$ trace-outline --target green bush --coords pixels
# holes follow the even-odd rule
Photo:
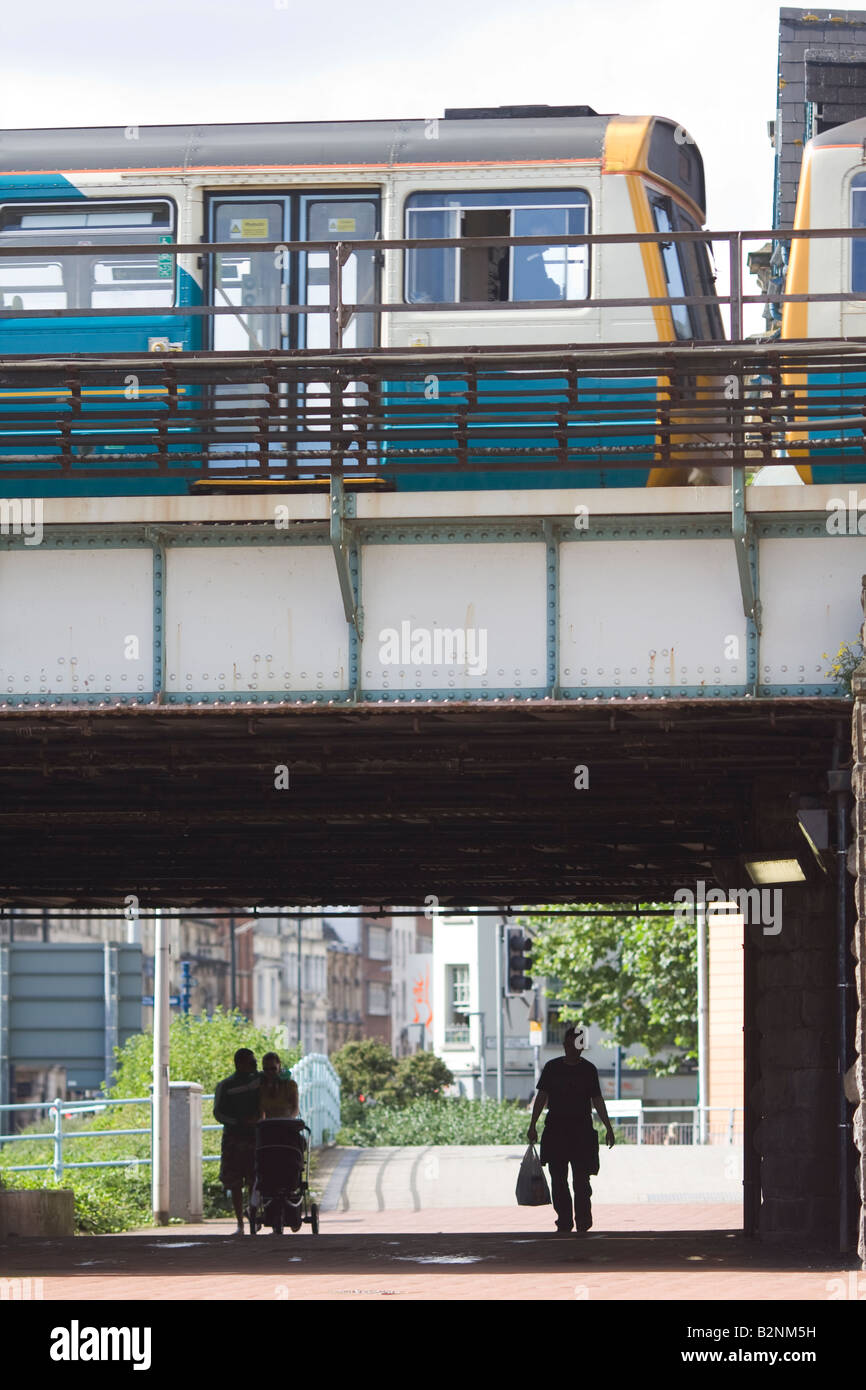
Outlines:
[[[337,1143],[354,1147],[434,1145],[524,1144],[529,1125],[530,1112],[516,1101],[497,1102],[444,1097],[439,1099],[421,1098],[400,1107],[377,1104],[364,1107],[361,1117],[345,1124],[338,1135]]]
[[[402,1108],[421,1098],[435,1099],[440,1097],[444,1088],[453,1082],[453,1075],[442,1060],[430,1052],[422,1051],[397,1059],[384,1044],[369,1039],[347,1043],[329,1058],[341,1081],[341,1118],[343,1126],[352,1126],[362,1121],[371,1102],[393,1109]]]
[[[95,1234],[114,1233],[152,1224],[150,1175],[148,1167],[131,1169],[73,1170],[64,1172],[60,1183],[56,1183],[52,1173],[3,1173],[4,1186],[10,1189],[72,1189],[74,1194],[75,1230],[77,1234]]]

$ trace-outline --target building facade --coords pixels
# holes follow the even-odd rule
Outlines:
[[[499,1012],[496,985],[496,957],[499,946],[500,918],[471,915],[434,918],[432,964],[433,986],[433,1048],[453,1073],[455,1092],[472,1097],[497,1096],[497,1035]],[[555,1002],[544,995],[549,988],[555,994],[555,982],[539,977],[531,990],[505,998],[502,1013],[504,1044],[503,1098],[530,1102],[544,1062],[562,1055],[562,1038],[565,1028]],[[644,1050],[638,1047],[620,1051],[620,1098],[677,1106],[694,1105],[697,1099],[697,1078],[692,1071],[664,1078],[626,1067],[627,1059],[639,1056]],[[598,1068],[603,1095],[612,1099],[616,1092],[616,1050],[601,1046],[602,1029],[588,1026],[586,1057]],[[532,1045],[529,1021],[541,1022],[540,1045]]]
[[[338,1050],[347,1042],[361,1040],[363,1023],[363,987],[360,944],[342,940],[337,929],[327,920],[323,926],[327,950],[327,990],[328,1000],[327,1051],[329,1055]]]

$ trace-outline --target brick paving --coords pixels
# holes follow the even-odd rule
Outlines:
[[[232,1222],[219,1221],[111,1236],[69,1238],[55,1241],[11,1240],[0,1252],[0,1274],[42,1279],[46,1300],[370,1300],[658,1300],[672,1301],[829,1300],[852,1296],[851,1283],[866,1297],[866,1275],[849,1274],[857,1265],[834,1254],[766,1244],[742,1237],[736,1205],[649,1204],[596,1207],[594,1231],[582,1238],[557,1236],[551,1231],[550,1209],[503,1208],[325,1214],[318,1238],[306,1228],[295,1236],[234,1237]]]

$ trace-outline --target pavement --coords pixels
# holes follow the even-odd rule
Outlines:
[[[55,1239],[13,1238],[0,1251],[0,1277],[30,1281],[28,1297],[76,1302],[95,1300],[409,1301],[426,1300],[706,1301],[797,1300],[830,1301],[866,1298],[866,1275],[837,1254],[744,1238],[736,1204],[677,1203],[594,1205],[594,1229],[584,1237],[555,1235],[551,1208],[488,1207],[323,1214],[318,1237],[305,1227],[296,1235],[233,1236],[233,1222],[219,1220],[117,1235]]]
[[[317,1151],[314,1186],[321,1194],[322,1210],[343,1212],[432,1210],[442,1208],[513,1207],[518,1171],[526,1150],[525,1145],[416,1145],[412,1146],[363,1148],[335,1147]],[[623,1145],[602,1152],[599,1174],[592,1178],[593,1203],[608,1206],[642,1203],[717,1205],[742,1202],[742,1146],[714,1145],[701,1146]]]

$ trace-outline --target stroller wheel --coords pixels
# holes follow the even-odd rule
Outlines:
[[[319,1207],[317,1203],[312,1203],[310,1209],[310,1218],[312,1234],[317,1236],[319,1232]]]

